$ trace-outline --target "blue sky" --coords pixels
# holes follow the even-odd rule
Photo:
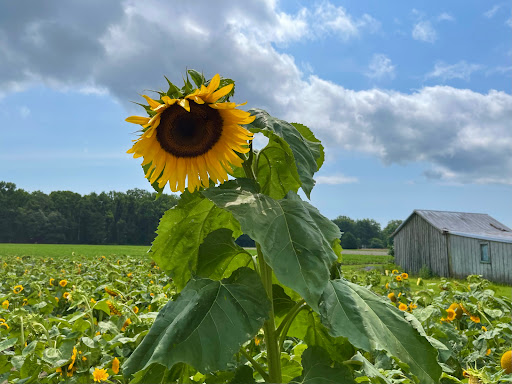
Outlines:
[[[140,162],[126,154],[136,128],[123,119],[143,112],[129,101],[142,101],[139,95],[148,89],[166,88],[164,75],[178,82],[187,67],[203,71],[208,77],[218,73],[236,80],[236,102],[248,101],[247,107],[259,107],[284,120],[302,122],[314,130],[326,147],[326,161],[317,178],[311,201],[330,219],[342,214],[356,219],[374,218],[384,226],[391,219],[405,219],[415,208],[487,213],[512,227],[512,14],[510,2],[490,1],[411,2],[311,1],[199,1],[176,4],[163,1],[99,1],[36,2],[0,0],[0,117],[2,121],[0,145],[0,180],[11,181],[27,191],[70,190],[83,193],[150,187],[141,173]]]

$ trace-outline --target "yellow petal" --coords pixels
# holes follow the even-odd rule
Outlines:
[[[158,102],[154,100],[148,96],[146,95],[142,95],[146,100],[151,108],[153,109],[163,105]]]
[[[208,93],[211,94],[215,91],[216,91],[220,84],[220,75],[218,74],[216,74],[211,80],[207,88]]]
[[[208,105],[212,108],[217,109],[234,109],[236,106],[236,104],[232,102],[227,102],[223,103],[216,103]]]
[[[131,116],[127,118],[126,117],[125,121],[130,123],[139,124],[148,124],[150,120],[150,118],[146,117],[135,116]]]
[[[192,100],[198,104],[204,104],[205,102],[202,98],[196,95],[189,95],[185,98]]]
[[[186,167],[186,162],[184,158],[177,158],[177,168],[176,166],[177,172],[176,176],[177,180],[177,190],[181,192],[185,190]]]
[[[189,101],[186,99],[179,99],[178,104],[179,105],[185,109],[186,111],[190,112],[190,110]]]
[[[165,104],[169,106],[174,104],[179,99],[172,99],[168,96],[163,96],[162,98],[162,102],[163,100]]]
[[[209,96],[207,101],[213,103],[217,101],[217,100],[231,92],[234,86],[233,82],[232,84],[229,84],[216,91],[210,96]]]

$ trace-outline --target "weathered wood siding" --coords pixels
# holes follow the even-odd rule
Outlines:
[[[406,272],[417,273],[423,265],[429,267],[434,274],[441,276],[449,276],[449,268],[448,264],[446,236],[417,214],[414,214],[399,232],[394,236],[395,260],[396,264],[400,265]]]
[[[482,240],[454,235],[450,235],[450,249],[453,271],[453,277],[464,278],[471,274],[476,274],[481,275],[485,278],[492,281],[512,284],[512,244],[508,243]],[[489,247],[490,263],[481,262],[480,243],[487,243]]]

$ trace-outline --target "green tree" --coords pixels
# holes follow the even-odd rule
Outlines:
[[[346,216],[338,216],[336,219],[332,220],[338,227],[342,233],[349,232],[353,234],[357,233],[356,232],[356,222],[352,219]]]
[[[393,240],[391,236],[396,229],[401,225],[403,221],[401,220],[390,220],[382,232],[382,236],[386,244],[386,246],[390,246],[393,245]]]
[[[372,238],[381,238],[381,228],[379,223],[372,219],[363,219],[361,220],[357,220],[356,225],[356,234],[355,232],[356,237],[360,239],[363,248],[370,246],[370,242]]]
[[[341,245],[343,249],[357,249],[358,247],[357,240],[355,236],[350,232],[346,232],[342,234],[341,239]]]

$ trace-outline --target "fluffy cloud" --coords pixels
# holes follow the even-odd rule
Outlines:
[[[253,106],[264,108],[274,115],[293,121],[303,122],[317,131],[329,150],[359,151],[375,155],[387,163],[401,163],[420,162],[428,165],[427,177],[458,182],[482,183],[487,182],[512,183],[512,132],[506,128],[512,120],[512,95],[492,91],[487,94],[441,86],[424,88],[410,94],[374,89],[363,91],[350,90],[316,76],[304,76],[291,55],[282,53],[275,47],[301,39],[316,39],[328,34],[343,40],[357,38],[365,31],[373,32],[379,23],[369,15],[353,16],[344,9],[327,2],[289,14],[282,12],[272,0],[260,1],[178,2],[171,5],[155,0],[137,2],[133,0],[106,4],[98,0],[83,2],[76,0],[59,4],[51,2],[26,8],[14,6],[15,2],[6,2],[7,12],[0,13],[0,54],[5,60],[0,61],[0,88],[7,92],[42,83],[60,89],[75,88],[84,93],[109,93],[129,108],[135,108],[126,100],[138,100],[139,91],[166,86],[162,74],[170,74],[174,81],[187,66],[206,71],[206,77],[217,73],[237,79],[237,101],[249,100]],[[419,22],[417,37],[432,42],[436,35],[429,22]],[[391,73],[391,62],[382,61],[385,73]],[[322,182],[336,180],[326,175]]]
[[[451,79],[460,79],[464,80],[469,81],[472,73],[483,69],[483,65],[468,63],[465,61],[461,61],[455,64],[448,64],[441,62],[436,63],[434,69],[425,76],[428,79],[435,78],[439,78],[445,81]]]
[[[374,54],[368,68],[367,76],[371,78],[381,79],[386,77],[389,78],[394,78],[395,74],[395,67],[392,63],[391,59],[389,59],[386,55],[382,54]]]
[[[437,40],[437,33],[432,25],[431,21],[420,21],[414,25],[412,32],[412,36],[414,39],[426,42],[433,43]]]

